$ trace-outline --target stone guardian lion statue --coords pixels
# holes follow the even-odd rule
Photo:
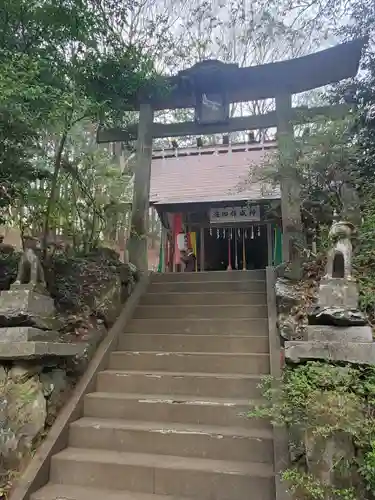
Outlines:
[[[41,285],[44,287],[46,286],[45,281],[44,272],[40,261],[35,251],[37,247],[37,241],[33,238],[24,238],[24,251],[21,257],[20,262],[18,268],[18,273],[14,285],[28,284],[33,285]]]

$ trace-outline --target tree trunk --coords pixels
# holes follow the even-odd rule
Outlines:
[[[56,200],[59,174],[61,170],[61,166],[62,156],[66,141],[68,132],[64,131],[57,148],[54,163],[54,170],[52,178],[51,189],[50,195],[48,199],[45,215],[44,221],[42,241],[43,256],[45,259],[47,252],[47,248],[49,229],[50,219],[52,210]]]

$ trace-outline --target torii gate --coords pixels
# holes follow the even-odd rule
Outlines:
[[[131,137],[137,138],[134,191],[132,208],[131,231],[128,247],[130,261],[142,271],[148,271],[147,242],[152,144],[153,138],[199,135],[224,134],[232,132],[276,127],[280,150],[285,149],[287,141],[293,133],[293,125],[314,121],[318,116],[337,117],[344,116],[348,110],[348,104],[310,108],[292,108],[292,95],[338,82],[357,75],[361,52],[367,39],[361,38],[304,57],[252,67],[239,68],[237,64],[227,64],[214,60],[198,63],[191,68],[180,72],[175,76],[161,79],[156,86],[136,97],[135,109],[139,109],[139,124],[125,129],[98,129],[97,143],[122,142]],[[299,186],[291,179],[283,179],[281,183],[281,204],[283,231],[283,261],[294,261],[297,269],[299,258],[292,250],[294,235],[302,232],[299,196]],[[242,117],[229,118],[229,104],[234,103],[274,98],[277,110],[265,114]],[[154,110],[195,108],[195,121],[170,124],[153,123]]]

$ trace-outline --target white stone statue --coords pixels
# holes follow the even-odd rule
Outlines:
[[[24,238],[24,252],[20,260],[17,277],[14,285],[29,284],[34,286],[39,285],[45,287],[46,285],[44,276],[44,272],[40,261],[35,251],[37,247],[37,241],[33,238]]]

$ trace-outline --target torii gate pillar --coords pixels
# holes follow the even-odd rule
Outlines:
[[[283,234],[282,244],[283,262],[289,262],[290,268],[290,277],[293,279],[300,279],[302,274],[300,248],[299,250],[297,240],[302,239],[303,231],[301,217],[300,186],[297,180],[284,171],[281,177],[281,203]],[[291,156],[287,149],[291,147],[294,136],[293,125],[291,121],[292,107],[292,96],[289,94],[283,94],[275,97],[277,120],[277,135],[280,157],[282,162],[288,161]],[[288,165],[279,167],[288,169]]]
[[[144,272],[148,272],[148,240],[149,216],[149,199],[152,152],[152,131],[154,112],[150,103],[140,104],[135,164],[134,175],[134,187],[132,209],[130,237],[128,243],[129,261],[136,266],[139,271]]]

